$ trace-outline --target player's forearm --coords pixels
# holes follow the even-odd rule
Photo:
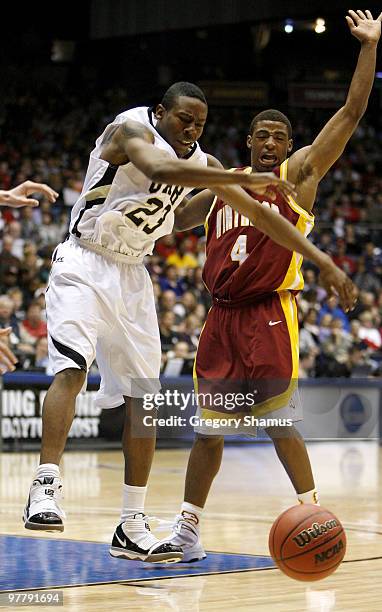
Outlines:
[[[355,120],[359,120],[366,111],[368,101],[374,80],[377,48],[377,43],[366,41],[361,44],[361,49],[359,55],[357,65],[351,83],[345,105],[346,111],[354,116]]]
[[[262,205],[256,205],[262,208],[255,213],[255,217],[253,221],[256,228],[266,234],[275,242],[291,251],[296,251],[317,265],[322,271],[332,264],[331,258],[316,247],[288,221],[278,213]]]
[[[246,184],[250,182],[247,174],[240,172],[233,173],[220,168],[210,167],[205,167],[181,160],[163,160],[155,165],[150,172],[150,178],[156,182],[167,184],[172,184],[189,187],[208,188],[217,184],[221,185]]]

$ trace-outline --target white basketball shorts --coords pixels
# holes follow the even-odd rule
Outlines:
[[[160,388],[159,379],[161,355],[161,346],[152,285],[149,275],[143,264],[129,264],[111,261],[103,256],[79,246],[72,238],[56,248],[46,297],[50,364],[54,374],[68,368],[78,368],[87,372],[96,357],[101,377],[100,389],[96,397],[96,404],[103,408],[114,408],[124,403],[123,397],[141,397],[146,393],[156,393]]]

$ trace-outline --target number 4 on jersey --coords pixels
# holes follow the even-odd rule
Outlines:
[[[248,256],[247,249],[247,234],[242,234],[238,236],[238,237],[235,243],[232,248],[231,253],[231,261],[238,261],[240,266]]]

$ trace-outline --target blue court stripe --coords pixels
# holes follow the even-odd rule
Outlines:
[[[51,537],[42,538],[15,536],[0,536],[0,590],[2,591],[102,584],[116,582],[132,582],[191,576],[196,576],[268,569],[274,569],[275,565],[270,557],[263,556],[210,552],[205,560],[196,563],[163,565],[121,560],[113,558],[109,555],[109,544],[66,540],[61,540]]]

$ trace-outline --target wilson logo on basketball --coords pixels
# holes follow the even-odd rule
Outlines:
[[[323,524],[313,523],[310,528],[305,529],[296,535],[293,539],[299,547],[303,547],[310,543],[311,540],[316,538],[326,533],[330,530],[338,526],[336,519],[332,519],[327,521]]]
[[[320,563],[332,558],[333,557],[339,553],[344,547],[342,540],[340,540],[340,541],[330,548],[322,552],[318,553],[316,553],[315,558],[315,564]]]

